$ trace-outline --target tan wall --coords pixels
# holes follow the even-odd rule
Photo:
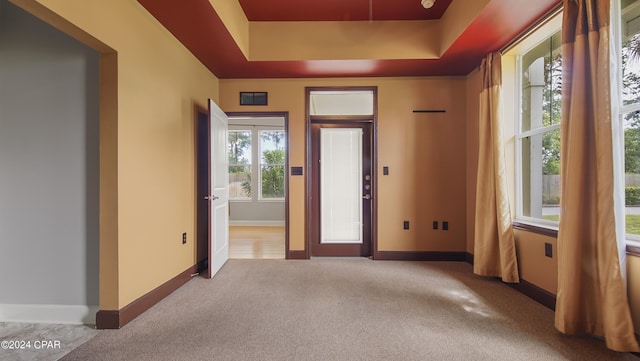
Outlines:
[[[516,246],[516,250],[518,257],[519,269],[521,278],[553,294],[557,293],[557,278],[558,271],[557,248],[557,238],[536,234],[531,232],[515,230]],[[550,243],[552,246],[552,257],[550,258],[545,256],[545,243]]]
[[[336,21],[296,22],[291,21],[277,22],[268,22],[258,21],[250,23],[250,59],[255,61],[276,60],[365,59],[433,59],[441,56],[439,39],[440,25],[438,21],[425,20],[423,21]]]
[[[101,273],[100,308],[104,310],[119,309],[195,264],[195,185],[194,104],[206,107],[206,99],[218,97],[218,80],[136,1],[124,0],[14,0],[16,4],[105,54],[102,62],[109,70],[100,74],[107,87],[101,90],[118,89],[110,99],[102,98],[101,113],[101,159],[112,166],[111,174],[102,174],[101,195],[101,221],[109,224],[108,229],[101,225]],[[181,232],[188,232],[188,244],[181,245]],[[114,219],[106,219],[104,215],[111,215]]]
[[[378,86],[378,232],[379,250],[412,251],[465,251],[466,223],[465,183],[466,171],[465,121],[466,117],[465,96],[465,78],[354,78],[350,79],[302,79],[220,80],[220,105],[226,111],[289,111],[290,166],[305,166],[305,86]],[[290,250],[303,250],[305,246],[304,219],[305,208],[304,177],[290,176]],[[240,91],[268,91],[270,104],[265,107],[241,107],[238,100]],[[433,231],[430,224],[434,221],[449,221],[450,231]],[[415,114],[413,109],[446,109],[445,114]],[[411,230],[403,230],[403,220],[411,221]],[[390,175],[382,176],[382,166],[389,166]]]
[[[479,131],[478,119],[479,107],[479,97],[481,90],[482,79],[481,74],[478,70],[474,70],[468,75],[467,82],[466,96],[467,102],[466,142],[467,146],[467,171],[466,178],[467,182],[466,187],[467,226],[466,251],[470,253],[474,253],[474,236],[476,185],[478,165]]]

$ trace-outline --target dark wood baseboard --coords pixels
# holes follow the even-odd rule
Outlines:
[[[120,310],[99,310],[96,314],[96,329],[118,329],[121,327],[120,322]]]
[[[179,288],[191,279],[196,270],[196,266],[194,265],[163,284],[132,302],[119,310],[101,310],[96,313],[96,329],[119,329]]]
[[[454,261],[461,262],[466,260],[466,252],[448,252],[426,251],[379,251],[374,254],[373,260],[394,260],[417,261]]]
[[[309,259],[305,250],[289,250],[286,258],[289,259]]]
[[[553,294],[525,280],[520,279],[520,283],[506,283],[507,285],[529,297],[548,308],[555,311],[556,295]]]
[[[516,284],[512,283],[504,283],[507,285],[525,295],[531,298],[537,302],[552,310],[555,310],[556,299],[556,295],[541,288],[525,280],[521,279],[520,283]],[[470,253],[466,253],[466,262],[473,265],[474,261],[474,255]]]
[[[466,262],[472,265],[474,264],[474,254],[467,252],[465,254],[465,262]]]

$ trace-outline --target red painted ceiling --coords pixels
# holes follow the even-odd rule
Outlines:
[[[465,75],[478,66],[485,55],[504,46],[534,23],[542,16],[559,4],[562,0],[491,0],[463,33],[439,59],[375,60],[252,61],[247,61],[208,0],[195,0],[183,1],[178,4],[172,0],[137,0],[220,79],[239,78],[260,78],[380,76],[432,76]],[[435,19],[441,16],[452,1],[462,0],[438,0],[432,9],[425,10],[417,0],[238,0],[250,21],[278,21],[367,20],[371,12],[373,20],[402,20]]]
[[[269,1],[259,0],[238,0],[249,21],[341,21],[374,20],[420,20],[439,19],[453,0],[438,0],[431,9],[426,9],[422,6],[420,0],[273,0]]]

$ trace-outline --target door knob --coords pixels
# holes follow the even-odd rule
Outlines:
[[[370,194],[365,194],[364,196],[363,194],[363,199],[367,199],[367,200],[371,199],[371,198]]]
[[[210,200],[214,201],[220,198],[214,195],[210,195],[212,196],[204,196],[205,201],[206,200]]]

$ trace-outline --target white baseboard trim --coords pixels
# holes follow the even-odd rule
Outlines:
[[[96,311],[100,310],[98,306],[66,305],[11,304],[0,304],[0,322],[40,323],[71,324],[86,324],[91,325],[95,324]]]
[[[282,221],[229,221],[229,225],[232,226],[277,226],[284,227],[286,222]]]

